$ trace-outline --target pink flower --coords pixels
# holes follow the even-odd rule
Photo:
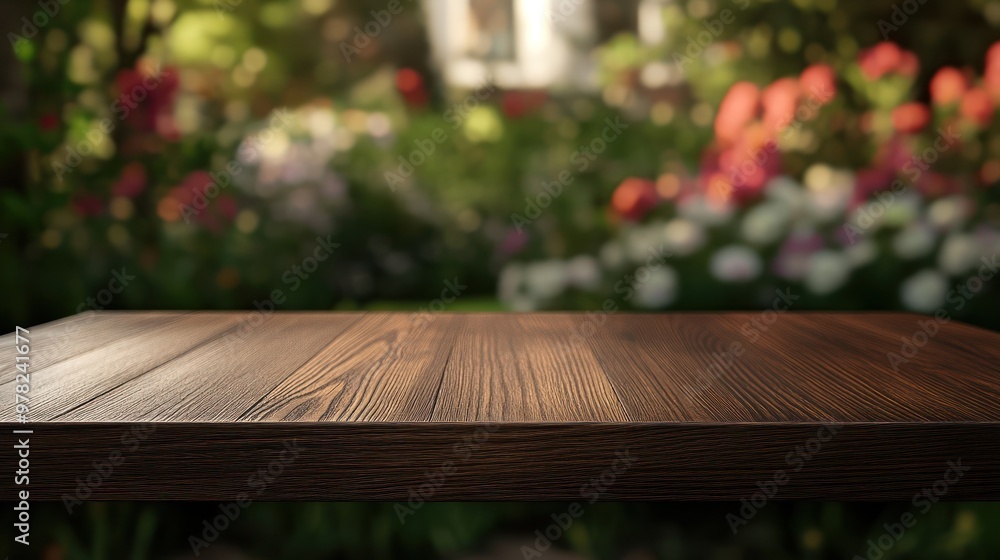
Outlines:
[[[943,67],[937,71],[931,80],[929,88],[932,101],[937,105],[947,105],[958,102],[969,87],[968,81],[966,77],[959,69],[952,67]]]
[[[781,131],[794,120],[800,93],[800,86],[798,80],[791,78],[782,78],[774,82],[765,89],[760,97],[764,110],[763,120],[768,132],[773,134]]]
[[[918,57],[912,51],[902,51],[901,55],[901,59],[896,69],[897,73],[903,76],[911,78],[915,78],[919,72],[920,66]]]
[[[784,241],[772,263],[772,270],[775,275],[786,280],[799,280],[803,278],[808,270],[810,256],[824,247],[823,239],[817,234],[807,233],[809,234],[793,234]]]
[[[515,229],[510,229],[499,243],[496,250],[503,255],[512,255],[520,252],[527,244],[529,238],[527,233],[518,231]]]
[[[931,115],[929,108],[922,103],[916,102],[909,102],[894,108],[891,115],[893,126],[897,131],[905,133],[915,133],[925,128],[930,121]]]
[[[858,63],[865,76],[870,80],[876,80],[893,71],[898,67],[902,59],[902,51],[895,43],[889,42],[881,42],[874,46],[859,53]]]
[[[886,41],[879,43],[868,49],[861,51],[858,58],[858,63],[863,74],[870,80],[877,80],[888,74],[893,73],[907,77],[915,77],[919,70],[919,60],[913,52],[903,50],[894,43]]]
[[[836,93],[836,77],[833,69],[828,64],[816,64],[806,68],[801,74],[799,78],[799,84],[802,91],[809,98],[814,99],[824,104],[832,100]]]
[[[133,162],[126,165],[123,169],[119,178],[112,186],[112,194],[117,197],[122,197],[133,198],[139,195],[145,188],[147,184],[147,176],[145,168],[141,163]]]
[[[155,132],[171,140],[176,139],[176,129],[173,117],[174,106],[179,88],[179,75],[174,67],[165,67],[154,73],[149,68],[140,69],[137,64],[137,68],[121,70],[116,77],[116,83],[120,94],[113,106],[115,114],[128,122],[137,129],[147,132]]]
[[[891,187],[891,185],[895,177],[895,173],[891,170],[884,167],[878,168],[870,168],[857,171],[855,175],[855,187],[850,206],[852,208],[856,207],[876,193]]]
[[[715,119],[714,128],[716,138],[723,144],[733,143],[747,124],[757,117],[759,111],[761,94],[757,86],[749,82],[737,82],[731,86],[721,102]]]

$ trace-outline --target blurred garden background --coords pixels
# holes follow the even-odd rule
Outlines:
[[[1000,250],[1000,137],[993,110],[1000,97],[1000,1],[959,2],[692,0],[91,0],[23,1],[0,3],[0,16],[9,48],[0,49],[0,286],[9,294],[2,313],[6,331],[91,309],[250,309],[278,287],[289,293],[281,309],[417,309],[457,282],[461,293],[446,309],[598,309],[608,296],[634,310],[752,309],[770,305],[776,288],[797,294],[796,309],[900,309],[948,315],[989,328],[1000,328],[997,289],[988,281],[966,285]],[[667,266],[635,275],[651,253],[662,254]],[[324,262],[307,261],[321,243],[335,248]]]
[[[1000,91],[1000,1],[784,0],[6,0],[0,3],[4,48],[0,48],[0,284],[4,333],[90,309],[251,309],[279,287],[289,296],[279,309],[419,309],[450,289],[446,310],[597,310],[608,297],[630,310],[731,310],[770,307],[776,289],[796,294],[795,309],[906,310],[947,316],[1000,330],[1000,299],[991,272],[1000,249],[1000,130],[994,115]],[[429,504],[414,522],[399,526],[389,504],[257,505],[210,551],[219,558],[520,558],[519,547],[561,507],[542,504]],[[545,556],[553,558],[853,558],[909,505],[773,504],[735,537],[723,517],[736,506],[600,504]],[[38,516],[33,559],[186,558],[186,539],[216,504],[89,504],[72,518],[56,503]],[[1000,509],[994,504],[939,504],[883,558],[998,558]],[[310,260],[320,246],[331,254],[325,261]],[[642,270],[652,255],[667,266]]]

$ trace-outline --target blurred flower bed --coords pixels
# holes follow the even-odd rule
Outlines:
[[[904,309],[930,313],[941,308],[966,321],[999,329],[996,290],[988,282],[960,307],[952,292],[1000,250],[1000,141],[992,113],[1000,95],[1000,50],[992,46],[994,3],[922,8],[919,15],[884,42],[874,22],[891,12],[891,1],[846,6],[824,1],[741,5],[699,0],[662,6],[666,40],[652,46],[625,32],[594,49],[601,84],[598,92],[521,90],[486,85],[477,92],[448,86],[429,62],[421,11],[407,10],[348,65],[339,46],[378,3],[316,0],[284,3],[247,0],[223,12],[206,0],[100,3],[83,0],[67,5],[54,22],[15,50],[25,73],[22,109],[8,102],[0,114],[3,226],[0,283],[25,295],[7,306],[7,321],[38,322],[95,306],[86,302],[122,266],[138,279],[104,306],[111,308],[246,308],[287,282],[283,273],[310,254],[320,238],[340,243],[331,260],[298,284],[284,308],[416,307],[437,296],[444,281],[456,278],[470,287],[452,308],[599,309],[610,296],[624,309],[750,309],[770,305],[776,289],[797,293],[796,309]],[[737,19],[706,45],[691,49],[706,20],[728,6]],[[969,12],[980,18],[972,29],[939,23]],[[641,271],[651,251],[662,254],[665,266]]]

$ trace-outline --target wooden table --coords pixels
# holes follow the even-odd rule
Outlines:
[[[602,499],[739,500],[773,488],[771,499],[907,500],[939,481],[957,464],[962,477],[950,485],[944,499],[1000,499],[1000,335],[952,321],[942,324],[922,316],[889,313],[485,314],[174,312],[104,312],[79,315],[29,329],[30,408],[25,425],[15,422],[15,334],[3,338],[0,361],[4,366],[2,419],[6,437],[4,496],[14,497],[15,438],[30,437],[30,487],[32,499],[238,500],[243,498],[277,500],[573,500],[595,490]],[[912,356],[902,339],[917,341]]]

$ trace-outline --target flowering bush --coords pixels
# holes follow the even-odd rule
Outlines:
[[[836,72],[829,64],[812,64],[796,76],[780,77],[763,86],[738,80],[727,89],[713,117],[713,138],[705,144],[699,168],[668,161],[659,176],[625,178],[611,195],[609,209],[617,225],[614,236],[595,253],[508,265],[501,274],[499,297],[515,309],[575,306],[573,302],[615,292],[627,307],[640,309],[752,307],[769,304],[775,289],[789,289],[803,296],[801,307],[854,307],[899,308],[928,313],[941,309],[962,310],[952,299],[965,289],[965,281],[983,268],[991,278],[1000,249],[995,185],[1000,177],[1000,157],[981,148],[992,135],[994,106],[1000,101],[1000,42],[989,49],[981,78],[970,68],[943,67],[935,71],[929,85],[930,106],[914,99],[924,97],[914,85],[921,66],[916,55],[888,41],[860,51],[855,61]],[[853,165],[830,161],[839,134],[870,150],[871,156]],[[642,269],[650,248],[669,254],[668,265],[651,272]]]

